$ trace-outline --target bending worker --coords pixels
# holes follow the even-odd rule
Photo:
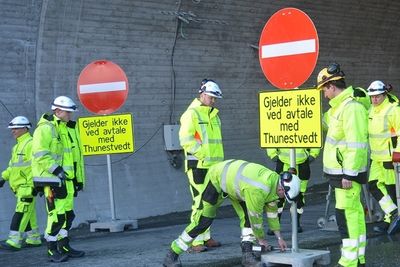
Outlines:
[[[394,219],[397,215],[395,178],[394,167],[392,161],[392,152],[400,152],[399,140],[400,132],[400,109],[397,101],[393,98],[388,97],[389,88],[381,81],[373,81],[368,88],[368,94],[371,98],[372,106],[369,112],[369,121],[368,126],[371,163],[368,183],[370,192],[378,202],[385,214],[383,225],[374,227],[374,230],[378,232],[386,232]]]
[[[296,163],[296,168],[298,175],[301,180],[300,193],[297,199],[297,232],[299,233],[303,232],[300,222],[301,216],[305,210],[303,208],[305,204],[305,193],[307,189],[308,182],[310,178],[311,174],[310,163],[314,161],[319,154],[320,150],[319,148],[302,149],[298,148],[295,149]],[[275,171],[279,173],[290,168],[290,149],[280,148],[274,149],[267,149],[267,154],[272,161],[276,162],[276,166]],[[285,199],[280,199],[278,205],[278,217],[280,221],[284,207]],[[268,235],[273,235],[273,231],[268,230]]]
[[[273,171],[261,165],[240,160],[227,160],[212,166],[209,170],[206,177],[206,188],[201,197],[201,209],[197,209],[194,218],[179,237],[171,243],[171,247],[164,260],[163,266],[170,267],[176,267],[181,266],[179,262],[179,255],[190,248],[194,239],[211,225],[213,220],[216,216],[217,210],[227,196],[231,200],[232,204],[240,219],[240,226],[242,233],[242,240],[241,244],[242,252],[242,264],[247,267],[262,266],[256,256],[252,251],[253,245],[256,241],[266,250],[270,250],[271,247],[265,238],[263,226],[263,213],[265,209],[269,226],[274,232],[279,244],[279,248],[283,251],[288,247],[283,239],[280,232],[280,224],[277,215],[277,200],[284,197],[290,203],[298,196],[300,189],[300,180],[297,176],[285,171],[280,175]]]
[[[41,246],[40,234],[38,230],[35,205],[36,201],[36,193],[33,185],[31,165],[32,137],[29,132],[31,124],[27,118],[23,116],[17,116],[11,120],[8,126],[17,142],[12,149],[12,154],[7,169],[2,172],[2,178],[0,181],[0,187],[3,187],[5,181],[8,181],[11,189],[14,193],[17,199],[15,211],[11,222],[9,235],[7,240],[0,246],[5,249],[18,250],[21,248],[24,231],[26,235],[25,246]]]
[[[359,266],[365,266],[366,230],[364,209],[361,203],[361,196],[362,184],[365,184],[367,180],[368,146],[368,116],[367,111],[363,105],[357,101],[353,94],[354,91],[352,86],[346,87],[345,76],[338,63],[333,63],[319,72],[317,79],[317,88],[324,91],[324,96],[329,99],[330,108],[324,117],[325,122],[328,127],[324,146],[323,157],[323,167],[324,175],[329,181],[331,187],[335,189],[335,196],[336,202],[335,209],[337,222],[342,241],[341,256],[338,263],[338,266],[354,267]]]
[[[62,262],[68,260],[68,257],[82,257],[85,253],[74,249],[69,246],[68,230],[72,222],[71,217],[67,217],[68,197],[74,194],[74,189],[73,178],[75,177],[74,170],[74,158],[72,152],[72,145],[70,136],[67,127],[67,122],[71,121],[72,112],[76,112],[76,104],[68,97],[64,96],[60,96],[54,99],[51,107],[53,114],[44,114],[40,119],[33,136],[32,155],[33,153],[32,168],[35,186],[43,186],[46,199],[46,207],[48,216],[47,221],[47,227],[45,231],[45,237],[48,248],[47,252],[50,261],[57,262]]]
[[[179,134],[180,143],[184,150],[185,154],[185,170],[188,177],[192,199],[192,212],[191,216],[193,220],[201,199],[201,194],[205,187],[204,180],[209,167],[218,162],[223,161],[224,157],[221,129],[221,122],[218,113],[218,109],[214,106],[217,98],[222,98],[222,93],[217,83],[211,80],[204,79],[201,84],[199,91],[199,98],[195,98],[181,117],[180,121],[181,123]],[[211,238],[210,229],[207,229],[204,233],[200,234],[193,243],[192,252],[202,252],[211,247],[219,247],[221,243]]]

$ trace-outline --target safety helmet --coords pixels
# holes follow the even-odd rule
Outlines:
[[[31,124],[27,118],[23,116],[18,116],[14,118],[9,122],[8,129],[25,128],[31,128],[32,125]]]
[[[285,171],[280,174],[280,184],[284,189],[286,201],[289,203],[292,203],[300,193],[300,180],[298,176],[289,172],[290,171]]]
[[[388,88],[386,86],[382,81],[377,80],[373,82],[369,85],[369,86],[367,90],[368,91],[368,95],[371,96],[379,95],[388,92]]]
[[[199,91],[199,93],[204,93],[213,97],[218,98],[222,98],[222,92],[217,83],[212,80],[204,79],[201,84]]]
[[[328,82],[345,78],[345,76],[344,72],[340,70],[340,65],[337,63],[332,63],[327,67],[325,68],[320,71],[317,77],[317,89],[322,89],[323,86]]]
[[[66,111],[74,112],[77,111],[77,108],[75,104],[69,97],[63,96],[59,96],[55,98],[52,104],[51,109],[54,110],[58,108],[59,109]]]

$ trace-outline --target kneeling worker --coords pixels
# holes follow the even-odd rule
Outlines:
[[[230,200],[240,219],[240,225],[242,233],[242,240],[241,244],[242,252],[242,264],[247,267],[262,266],[252,251],[253,244],[257,241],[265,250],[270,250],[271,247],[265,238],[263,226],[263,212],[266,211],[269,227],[274,233],[278,241],[279,247],[282,252],[288,247],[280,234],[280,224],[278,218],[278,213],[277,200],[283,198],[290,203],[297,197],[300,191],[300,179],[295,175],[288,172],[284,172],[280,175],[273,171],[261,165],[240,160],[228,160],[216,164],[210,167],[205,179],[206,186],[201,199],[200,205],[203,208],[197,210],[196,219],[191,222],[177,239],[172,242],[171,247],[164,260],[163,266],[170,267],[178,267],[182,265],[179,262],[179,255],[191,247],[193,240],[210,226],[216,215],[217,210],[227,196]]]

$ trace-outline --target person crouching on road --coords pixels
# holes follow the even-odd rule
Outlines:
[[[311,175],[311,171],[310,164],[316,159],[320,152],[320,148],[295,148],[296,165],[296,169],[301,180],[300,193],[297,199],[297,232],[302,234],[303,230],[301,223],[301,217],[304,211],[305,201],[305,193],[307,189],[308,182]],[[276,163],[275,171],[279,173],[290,168],[290,149],[284,148],[279,148],[271,149],[271,148],[266,150],[268,156],[272,161]],[[284,209],[285,203],[285,199],[280,199],[278,206],[278,217],[280,221]],[[274,235],[273,231],[269,230],[267,232],[268,235]]]
[[[262,266],[253,251],[253,244],[259,243],[265,252],[272,249],[265,237],[263,226],[263,212],[266,211],[269,228],[272,229],[278,241],[279,247],[281,251],[286,250],[287,246],[280,233],[280,225],[277,214],[278,213],[277,204],[278,199],[285,198],[288,203],[293,202],[300,192],[300,180],[296,175],[286,172],[279,174],[261,165],[240,160],[234,160],[233,159],[218,163],[210,167],[205,178],[206,188],[202,195],[201,202],[203,208],[196,211],[196,216],[197,220],[191,222],[177,239],[173,241],[163,263],[165,267],[180,267],[179,255],[190,248],[194,239],[211,225],[213,220],[216,216],[217,210],[227,196],[230,199],[233,206],[240,219],[241,236],[242,260],[243,266],[248,267]]]
[[[48,215],[45,236],[48,248],[47,252],[50,261],[57,262],[62,262],[68,260],[68,257],[82,257],[86,253],[71,248],[69,244],[68,231],[71,225],[73,217],[67,216],[68,196],[74,195],[74,187],[73,178],[75,177],[74,170],[74,159],[71,139],[67,127],[67,122],[71,121],[72,113],[76,111],[76,104],[68,97],[64,96],[60,96],[54,99],[51,108],[54,114],[43,114],[39,121],[36,129],[33,135],[32,154],[32,171],[34,179],[34,184],[38,187],[43,186],[46,199],[46,206]]]
[[[32,177],[31,163],[32,137],[29,132],[31,124],[27,118],[23,116],[17,116],[11,120],[8,126],[17,142],[12,149],[12,154],[7,169],[2,172],[2,178],[0,181],[0,187],[3,187],[4,183],[8,181],[11,189],[15,194],[17,201],[14,215],[11,222],[9,235],[7,240],[1,244],[1,248],[12,250],[17,250],[21,249],[24,231],[26,235],[25,246],[40,246],[41,242],[36,216],[35,198],[37,194],[34,189]]]
[[[400,132],[400,108],[398,103],[394,98],[390,98],[388,94],[391,88],[385,85],[382,81],[373,81],[368,88],[368,94],[371,98],[372,106],[369,112],[369,121],[368,126],[371,162],[368,185],[371,193],[378,202],[385,214],[383,225],[374,227],[374,231],[379,232],[387,232],[391,222],[395,221],[397,215],[395,178],[394,167],[392,161],[392,154],[400,152],[399,138]]]

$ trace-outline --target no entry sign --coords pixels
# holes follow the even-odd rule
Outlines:
[[[116,111],[125,103],[128,95],[128,80],[123,70],[116,64],[110,61],[103,60],[99,60],[91,63],[83,69],[78,79],[77,86],[77,93],[81,102],[85,108],[94,113],[104,115],[110,114]]]
[[[282,89],[292,89],[300,86],[307,80],[313,71],[317,62],[319,45],[317,31],[312,21],[307,14],[300,10],[295,8],[284,8],[272,15],[265,25],[261,34],[259,45],[259,59],[262,70],[269,82],[276,87]]]

